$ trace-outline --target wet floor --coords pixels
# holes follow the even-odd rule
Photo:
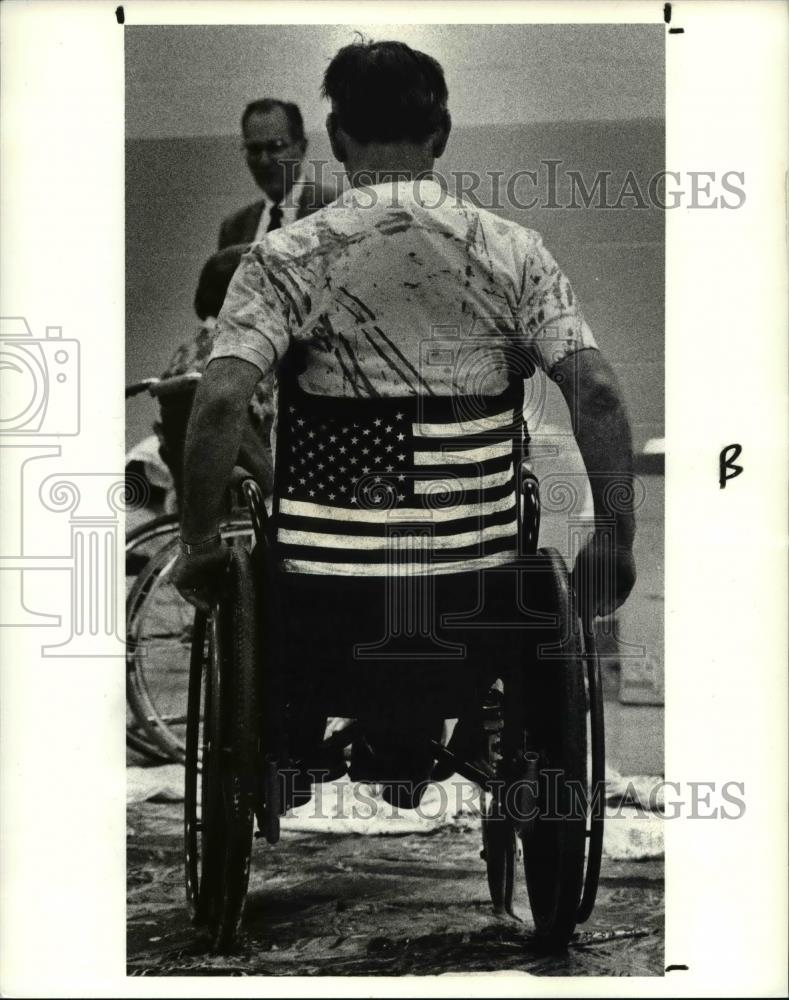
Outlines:
[[[580,926],[566,953],[558,956],[542,955],[534,944],[524,881],[520,878],[514,902],[523,922],[495,918],[490,905],[478,829],[443,827],[428,835],[382,836],[343,836],[285,831],[278,845],[254,844],[249,896],[238,952],[230,956],[209,956],[196,936],[185,907],[182,868],[182,804],[147,802],[130,806],[128,817],[128,971],[130,975],[409,975],[516,970],[547,976],[597,975],[638,976],[663,974],[663,861],[621,862],[604,858],[597,907],[588,923]]]

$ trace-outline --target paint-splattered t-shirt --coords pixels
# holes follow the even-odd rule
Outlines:
[[[377,576],[448,573],[505,563],[516,555],[518,506],[514,477],[521,431],[520,388],[537,367],[551,376],[557,363],[576,351],[596,346],[568,281],[536,233],[455,198],[431,180],[351,189],[331,205],[250,247],[228,289],[211,358],[232,357],[248,360],[265,374],[289,359],[288,377],[280,380],[274,513],[283,568],[294,572]]]
[[[308,393],[361,398],[418,394],[497,393],[505,390],[511,374],[523,367],[526,356],[550,375],[558,362],[577,349],[596,346],[569,283],[537,233],[455,198],[431,180],[351,189],[335,203],[253,245],[240,264],[227,293],[212,357],[233,356],[255,363],[265,374],[295,342],[303,346],[305,367],[298,384]]]

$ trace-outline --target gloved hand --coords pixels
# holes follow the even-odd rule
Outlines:
[[[218,540],[206,550],[191,554],[181,553],[173,569],[173,582],[183,598],[195,607],[208,614],[216,603],[220,594],[223,578],[231,557],[230,549]]]
[[[636,569],[631,545],[616,544],[608,532],[595,532],[587,541],[578,556],[570,579],[577,595],[579,613],[590,619],[594,616],[607,616],[623,604],[632,590],[636,580]]]

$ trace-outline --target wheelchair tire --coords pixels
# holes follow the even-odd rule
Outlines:
[[[193,609],[178,593],[172,582],[171,572],[179,551],[179,525],[176,515],[165,515],[142,524],[129,533],[126,540],[126,572],[127,576],[126,627],[127,646],[126,657],[127,745],[157,762],[164,760],[185,762],[186,707]],[[252,528],[248,517],[229,518],[222,526],[223,538],[251,538]]]
[[[233,950],[247,895],[252,842],[258,766],[258,723],[256,699],[257,631],[255,608],[255,583],[247,551],[234,546],[224,591],[206,632],[204,616],[196,615],[193,636],[187,718],[186,768],[184,826],[186,892],[195,923],[206,931],[211,950],[221,954]]]
[[[601,669],[593,627],[590,623],[584,623],[584,642],[587,667],[589,706],[589,727],[591,762],[591,795],[590,799],[588,844],[583,892],[577,918],[577,923],[583,923],[591,916],[595,903],[602,861],[605,815],[605,745],[604,702]]]
[[[580,627],[566,565],[560,554],[553,549],[540,549],[536,557],[543,563],[535,568],[535,594],[529,603],[554,617],[554,626],[541,630],[532,661],[523,672],[523,704],[527,750],[539,754],[538,811],[534,822],[522,838],[527,889],[538,942],[548,951],[564,950],[574,932],[583,885],[586,842],[587,768],[586,707]]]
[[[211,825],[208,820],[201,781],[202,748],[208,737],[205,727],[212,709],[211,651],[206,648],[208,623],[205,613],[197,611],[195,615],[190,665],[186,737],[184,803],[184,853],[186,894],[194,921],[200,924],[202,915],[200,907],[201,884],[208,886],[212,879],[206,876],[205,867],[206,852],[203,848],[203,829],[209,829]]]

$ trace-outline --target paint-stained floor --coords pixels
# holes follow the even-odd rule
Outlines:
[[[195,934],[185,906],[181,855],[182,804],[145,802],[130,806],[128,817],[128,971],[130,975],[429,975],[464,972],[517,971],[550,976],[584,975],[617,976],[659,975],[663,974],[663,861],[620,862],[604,858],[597,905],[589,923],[580,926],[566,953],[559,956],[542,955],[534,946],[525,887],[521,878],[516,893],[516,908],[523,922],[496,919],[491,910],[477,829],[444,827],[429,835],[381,836],[337,836],[285,831],[278,846],[255,842],[248,900],[238,953],[221,957],[208,955]]]

